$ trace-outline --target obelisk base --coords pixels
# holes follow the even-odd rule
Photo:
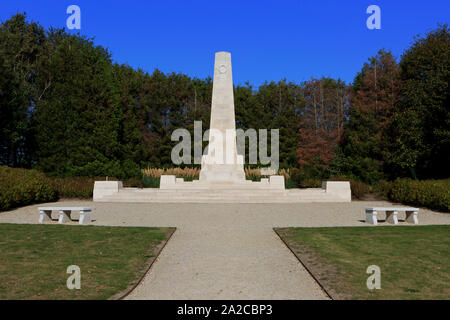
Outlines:
[[[241,167],[240,169],[233,165],[219,165],[221,166],[216,165],[212,166],[207,165],[202,168],[199,177],[200,181],[217,182],[227,182],[229,183],[245,181],[245,172]]]

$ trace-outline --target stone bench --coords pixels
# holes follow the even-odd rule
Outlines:
[[[397,226],[398,222],[398,211],[405,211],[406,215],[406,222],[416,224],[418,224],[418,214],[419,210],[418,208],[402,207],[365,207],[366,218],[365,222],[373,225],[377,225],[377,213],[381,211],[386,211],[386,221]]]
[[[59,216],[58,223],[60,224],[71,221],[71,211],[79,211],[80,215],[79,224],[85,224],[91,221],[91,208],[87,207],[39,207],[38,209],[40,214],[39,219],[39,223],[42,223],[46,221],[51,221],[51,214],[53,210],[59,211]]]

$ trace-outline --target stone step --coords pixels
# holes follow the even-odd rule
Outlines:
[[[131,199],[128,198],[124,199],[100,199],[96,202],[113,202],[136,203],[302,203],[325,202],[344,202],[340,199],[327,198],[305,199],[269,199],[267,198],[258,200],[252,199],[235,199],[231,200],[217,199],[216,200],[210,199],[169,199],[171,200],[163,199]]]
[[[256,199],[254,200],[277,199],[320,199],[325,197],[323,196],[303,195],[305,196],[269,196],[271,195],[263,196],[236,196],[232,197],[218,196],[198,196],[194,197],[190,196],[180,196],[164,197],[160,196],[144,197],[129,195],[131,196],[121,196],[118,195],[114,196],[109,196],[101,198],[103,199],[158,199],[167,201],[176,200],[180,200],[187,199],[185,200],[196,199],[196,200],[203,199],[233,200],[236,199]]]
[[[294,192],[285,191],[276,193],[267,192],[235,192],[231,193],[211,192],[158,192],[161,190],[155,189],[158,191],[150,192],[134,192],[130,190],[122,190],[113,195],[104,197],[99,201],[110,202],[161,202],[174,203],[178,202],[183,203],[211,203],[215,202],[220,203],[287,203],[310,202],[333,202],[337,200],[333,197],[326,194],[322,189],[312,190],[298,190]]]
[[[198,198],[241,198],[245,197],[254,198],[263,198],[268,197],[272,198],[276,197],[283,198],[308,197],[323,197],[327,193],[280,193],[276,194],[266,193],[243,193],[239,194],[211,193],[194,194],[184,193],[163,194],[157,193],[152,194],[148,193],[118,193],[107,197],[116,197],[114,198],[122,197],[145,198],[193,198],[191,197]]]
[[[300,194],[296,195],[292,194],[292,195],[287,194],[279,195],[272,195],[268,194],[264,195],[247,194],[235,195],[206,194],[202,195],[187,195],[189,194],[165,195],[158,194],[150,195],[126,194],[116,194],[106,197],[119,198],[153,198],[169,199],[172,198],[232,198],[230,199],[237,198],[259,198],[264,199],[265,197],[276,198],[287,198],[308,197],[312,198],[317,197],[321,197],[325,194]]]
[[[116,198],[145,199],[149,199],[153,198],[158,199],[185,199],[183,198],[192,199],[190,198],[199,199],[213,199],[217,198],[222,199],[233,199],[237,198],[254,199],[277,198],[299,198],[297,197],[308,198],[323,197],[327,193],[322,189],[309,189],[292,191],[288,190],[275,190],[271,191],[265,190],[264,191],[258,190],[251,191],[235,190],[216,190],[198,191],[200,190],[192,191],[180,190],[172,191],[156,189],[150,191],[148,190],[136,190],[122,189],[117,193],[110,196],[106,196],[105,198],[112,199]]]
[[[124,189],[119,191],[119,193],[130,193],[149,194],[153,194],[157,193],[162,194],[176,194],[180,193],[193,194],[202,194],[206,193],[211,194],[215,193],[220,194],[239,194],[246,191],[253,193],[269,193],[276,194],[280,193],[280,194],[288,192],[287,190],[276,190],[258,189],[252,190],[244,189],[240,190],[224,189],[218,189],[210,190],[206,189],[202,190],[196,189],[191,190],[169,189],[157,189],[149,190],[145,189],[129,190]]]
[[[320,188],[298,189],[286,189],[282,190],[276,189],[272,190],[262,189],[247,190],[224,189],[212,189],[208,190],[188,189],[184,190],[176,189],[170,190],[166,189],[150,188],[139,189],[129,188],[124,188],[119,190],[119,193],[125,193],[148,194],[177,194],[181,193],[192,194],[215,194],[213,193],[222,194],[241,194],[247,192],[247,193],[256,194],[254,193],[266,194],[305,193],[325,193],[325,190]]]

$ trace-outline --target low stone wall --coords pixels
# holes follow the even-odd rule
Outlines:
[[[162,175],[160,181],[160,189],[165,190],[190,190],[194,189],[211,190],[223,189],[249,190],[257,189],[259,190],[263,189],[272,190],[284,190],[285,188],[284,176],[271,176],[267,179],[261,179],[261,181],[254,181],[248,180],[226,183],[203,181],[199,180],[189,181],[185,181],[181,178],[177,178],[173,175]]]
[[[331,194],[334,198],[343,200],[346,202],[351,202],[351,191],[350,182],[348,181],[325,181],[323,182],[322,183],[322,189],[325,189],[327,194]]]
[[[164,181],[161,189],[153,188],[122,188],[121,182],[109,182],[101,181],[95,183],[94,192],[94,201],[107,202],[149,202],[172,203],[185,203],[183,202],[199,203],[289,203],[334,202],[351,202],[351,194],[350,183],[346,181],[327,181],[322,183],[322,188],[296,189],[285,189],[283,177],[272,176],[272,179],[264,179],[260,182],[247,181],[238,185],[216,184],[212,187],[198,181],[186,182],[181,179],[179,180],[172,176],[167,176],[160,181]]]
[[[93,196],[93,201],[96,201],[101,199],[105,196],[113,195],[114,194],[119,192],[119,190],[123,188],[123,185],[121,181],[95,181],[94,185]]]

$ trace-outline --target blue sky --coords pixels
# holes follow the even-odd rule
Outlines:
[[[315,0],[274,1],[234,0],[221,1],[209,0],[175,1],[131,0],[127,1],[73,0],[16,0],[0,2],[0,20],[4,21],[17,12],[26,12],[29,18],[45,26],[64,27],[67,19],[66,8],[73,3],[81,7],[81,33],[95,38],[95,42],[110,49],[114,60],[150,72],[157,68],[165,72],[181,72],[193,77],[205,78],[212,75],[215,51],[228,51],[232,53],[234,84],[242,84],[248,81],[256,87],[265,81],[285,79],[297,82],[315,77],[328,76],[351,82],[366,60],[382,48],[390,49],[397,58],[411,44],[414,35],[422,34],[436,27],[439,22],[448,23],[450,14],[450,0],[444,0]],[[367,6],[377,4],[381,9],[382,30],[370,30],[366,28]]]

